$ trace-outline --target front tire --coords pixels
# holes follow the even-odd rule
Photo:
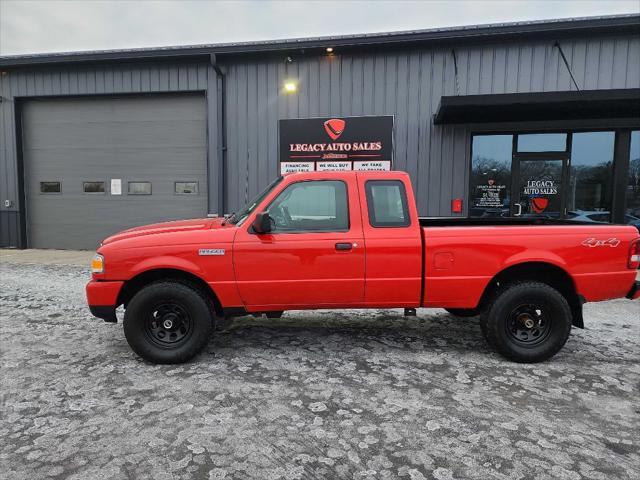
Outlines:
[[[214,326],[212,305],[198,288],[189,284],[172,281],[160,281],[142,288],[130,301],[125,312],[124,321],[124,333],[128,343],[135,352],[144,359],[154,363],[172,364],[185,362],[197,355],[207,344]]]
[[[508,359],[522,363],[534,363],[546,360],[556,354],[566,343],[571,329],[572,321],[571,311],[567,301],[561,293],[548,285],[537,282],[515,283],[499,293],[481,316],[481,327],[487,341],[493,348]]]

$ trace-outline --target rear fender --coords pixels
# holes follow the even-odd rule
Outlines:
[[[584,328],[582,306],[585,302],[584,298],[577,292],[575,282],[564,266],[564,262],[552,254],[542,255],[546,260],[531,260],[539,256],[536,251],[532,256],[526,255],[527,261],[523,262],[511,263],[494,276],[487,285],[482,295],[479,306],[480,309],[485,309],[499,291],[507,285],[524,281],[537,281],[547,284],[556,289],[566,298],[572,313],[572,324],[579,328]],[[520,256],[514,255],[510,260]]]
[[[505,259],[501,271],[511,267],[527,263],[541,263],[550,264],[559,268],[566,272],[567,270],[567,265],[565,260],[561,257],[550,251],[538,250],[525,250]]]

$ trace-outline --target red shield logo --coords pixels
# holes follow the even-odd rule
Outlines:
[[[339,119],[331,119],[324,122],[324,126],[325,130],[332,140],[338,139],[343,132],[346,124],[345,120]]]
[[[547,207],[549,203],[549,199],[541,197],[531,198],[531,204],[534,212],[537,213],[542,213]]]
[[[495,180],[491,179],[489,181],[488,179],[488,184],[489,186],[493,186],[495,184]]]

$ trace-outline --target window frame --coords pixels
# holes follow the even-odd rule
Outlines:
[[[540,122],[524,121],[513,124],[495,123],[484,125],[475,124],[466,128],[466,136],[468,140],[467,153],[467,167],[466,217],[469,218],[469,209],[472,203],[473,182],[473,137],[491,135],[513,135],[512,163],[518,135],[541,133],[568,133],[567,150],[563,153],[568,157],[567,170],[571,168],[571,143],[574,133],[613,131],[615,135],[614,142],[613,169],[613,182],[611,214],[611,224],[624,224],[624,217],[626,209],[625,189],[628,182],[631,131],[640,130],[640,125],[635,121],[628,121],[624,119],[604,119],[600,121],[570,122],[548,122],[544,125]],[[557,157],[560,152],[516,153],[521,159],[532,155],[539,159]],[[513,180],[513,162],[511,173]],[[562,219],[568,218],[563,215]]]
[[[365,182],[365,195],[367,203],[367,212],[369,224],[372,228],[409,228],[412,224],[412,220],[409,211],[407,194],[405,185],[403,181],[399,179],[387,179],[383,180],[371,179],[366,181]],[[399,184],[400,186],[401,201],[407,224],[403,224],[384,222],[377,224],[374,223],[374,219],[375,215],[373,199],[372,188],[369,186],[375,183],[379,185],[389,185],[394,186]]]
[[[176,180],[178,181],[174,181],[174,195],[185,196],[195,196],[200,195],[199,185],[199,181],[197,180]],[[195,191],[194,193],[178,192],[177,193],[176,187],[178,183],[195,183],[196,187]]]
[[[107,183],[106,181],[96,180],[83,180],[82,183],[82,194],[85,195],[106,195],[107,191]],[[93,192],[87,192],[85,189],[85,185],[88,184],[101,184],[99,183],[103,184],[103,191]]]
[[[280,195],[284,194],[287,190],[295,185],[306,183],[335,182],[343,183],[345,189],[346,207],[347,227],[346,229],[333,229],[329,230],[325,229],[317,230],[295,230],[281,231],[273,230],[268,233],[273,235],[288,234],[297,234],[320,233],[346,233],[351,230],[349,185],[344,180],[336,179],[310,179],[308,180],[302,180],[290,183],[273,198],[260,212],[267,212],[274,202],[278,199]],[[250,225],[248,231],[252,234],[258,234],[254,230],[252,225]]]
[[[525,155],[547,154],[552,155],[557,154],[561,155],[564,154],[569,155],[571,151],[571,138],[574,132],[573,130],[564,130],[562,131],[549,131],[527,132],[514,132],[510,134],[514,136],[514,142],[512,150],[512,154],[517,155]],[[520,150],[520,137],[533,136],[536,135],[564,135],[564,149],[560,150]]]
[[[153,194],[153,190],[152,183],[151,181],[141,180],[128,180],[127,183],[127,195],[140,196],[149,196]],[[131,192],[129,186],[133,183],[148,183],[150,187],[150,189],[149,193],[133,193]]]
[[[626,224],[626,215],[633,215],[626,211],[630,208],[627,202],[627,191],[629,184],[629,180],[631,163],[631,149],[633,137],[635,131],[640,139],[640,125],[620,131],[620,138],[616,137],[615,145],[614,164],[614,184],[613,195],[614,199],[613,218],[616,223]],[[615,164],[616,155],[619,155],[620,161],[618,165]],[[616,173],[616,169],[620,170],[619,174]],[[615,211],[617,207],[620,211]]]
[[[62,181],[39,181],[38,183],[39,187],[38,194],[43,195],[59,195],[63,194]],[[59,186],[59,191],[55,192],[43,192],[42,189],[42,184],[44,183],[57,183]]]

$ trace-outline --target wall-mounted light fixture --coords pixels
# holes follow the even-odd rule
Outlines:
[[[327,53],[332,53],[334,51],[333,47],[327,47],[326,50]]]
[[[286,80],[283,86],[285,92],[288,93],[293,93],[297,92],[298,88],[298,85],[296,81],[290,80]]]

